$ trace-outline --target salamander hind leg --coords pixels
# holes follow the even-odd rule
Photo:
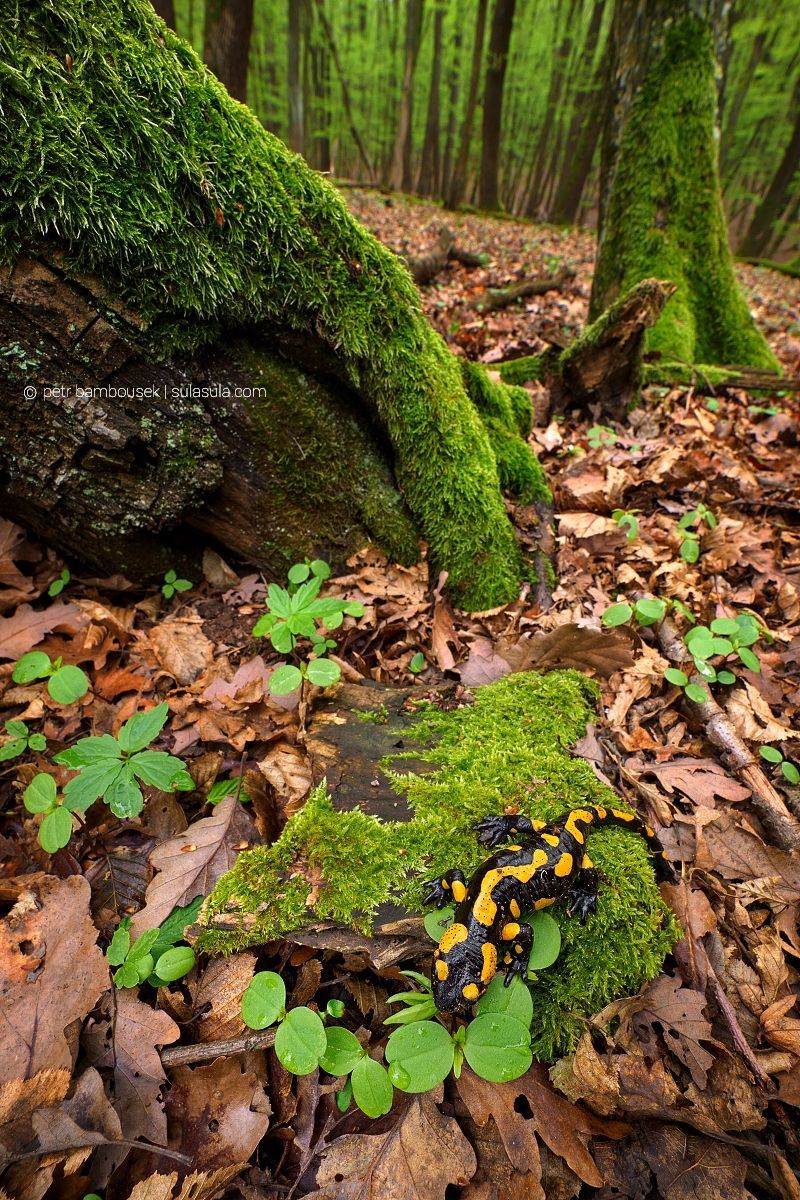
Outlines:
[[[595,912],[597,907],[599,872],[590,865],[581,867],[567,895],[567,912],[569,916],[578,915],[581,923],[585,924],[589,916]]]
[[[431,883],[423,901],[425,905],[434,904],[438,909],[452,903],[460,904],[466,896],[467,886],[464,874],[458,869],[452,869],[440,878]]]
[[[546,828],[543,822],[534,822],[520,814],[512,816],[500,816],[496,815],[488,816],[474,825],[474,829],[478,834],[479,841],[486,846],[493,847],[517,839],[524,841],[529,840],[534,836],[538,828]]]
[[[506,967],[504,986],[508,987],[516,974],[525,980],[527,976],[529,959],[533,943],[533,930],[529,924],[520,924],[503,957],[502,962]]]

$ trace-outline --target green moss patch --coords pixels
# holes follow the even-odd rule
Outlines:
[[[142,346],[153,358],[162,360],[249,328],[291,330],[319,339],[335,355],[344,377],[391,441],[397,481],[419,529],[430,545],[434,567],[447,570],[454,595],[465,608],[484,608],[512,600],[524,574],[521,555],[505,512],[491,439],[465,389],[458,362],[424,317],[418,292],[404,265],[351,217],[338,193],[225,92],[189,47],[157,18],[146,0],[74,0],[26,5],[24,15],[13,0],[0,0],[0,114],[9,133],[0,152],[0,186],[13,202],[0,225],[0,261],[11,263],[22,250],[57,249],[64,270],[100,276],[109,297],[109,320],[119,299],[143,316]],[[522,451],[504,473],[513,484],[522,472]],[[528,454],[523,488],[533,487],[535,470]]]
[[[409,822],[382,822],[359,811],[337,812],[323,786],[317,788],[274,845],[242,853],[234,869],[222,878],[203,908],[200,948],[228,952],[264,942],[302,926],[310,919],[336,919],[368,932],[376,907],[389,900],[420,911],[426,881],[457,865],[469,873],[486,857],[470,827],[480,818],[512,806],[533,817],[550,820],[586,801],[620,805],[615,795],[597,780],[586,762],[569,754],[569,747],[582,736],[596,700],[596,685],[575,671],[559,671],[545,676],[518,674],[476,690],[473,703],[447,713],[427,703],[420,705],[413,735],[424,750],[408,751],[408,757],[423,757],[433,770],[422,775],[402,771],[402,755],[383,765],[397,792],[406,796],[414,816]],[[562,904],[551,910],[561,925],[564,943],[560,959],[532,985],[535,1009],[534,1050],[548,1059],[572,1047],[590,1015],[618,995],[634,992],[658,972],[678,933],[673,917],[661,899],[644,842],[630,831],[606,828],[590,835],[589,852],[603,876],[598,912],[583,926],[567,918]]]

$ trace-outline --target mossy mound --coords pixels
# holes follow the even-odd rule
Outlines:
[[[396,757],[384,766],[398,793],[404,794],[414,815],[411,821],[384,823],[359,811],[336,812],[323,786],[317,788],[274,845],[242,853],[234,869],[223,877],[204,906],[199,947],[214,952],[228,952],[259,944],[302,926],[310,919],[338,919],[368,932],[376,907],[390,899],[419,911],[427,882],[455,865],[472,872],[485,855],[470,827],[480,818],[513,805],[532,817],[550,820],[585,801],[619,805],[619,799],[597,780],[586,761],[572,756],[568,748],[583,735],[597,695],[595,685],[578,672],[562,671],[543,676],[519,673],[476,690],[473,704],[448,712],[422,703],[414,729],[426,762],[436,769],[424,775],[400,773]],[[590,833],[589,850],[603,877],[598,912],[583,926],[567,918],[562,904],[551,909],[563,932],[562,956],[532,987],[535,1008],[534,1049],[540,1057],[551,1058],[570,1049],[583,1029],[585,1018],[619,995],[631,993],[656,974],[679,933],[673,918],[660,896],[644,841],[628,831],[615,828]],[[225,929],[214,927],[218,916]]]
[[[716,128],[717,98],[716,53],[710,24],[684,4],[659,6],[664,15],[662,38],[649,44],[645,55],[624,40],[642,38],[637,24],[619,32],[620,52],[634,55],[621,74],[620,90],[634,93],[622,106],[624,125],[611,165],[609,197],[601,228],[590,310],[591,321],[633,285],[648,277],[676,284],[676,292],[646,339],[647,350],[659,352],[665,359],[684,363],[733,364],[777,371],[778,364],[753,319],[736,280],[721,197]],[[639,62],[647,63],[641,82],[635,75]]]
[[[22,252],[53,254],[68,274],[99,276],[107,290],[109,321],[120,300],[144,318],[140,345],[159,361],[256,327],[262,336],[285,331],[322,343],[335,358],[340,376],[359,395],[391,443],[397,481],[438,568],[447,570],[454,595],[464,607],[482,609],[514,598],[525,571],[502,501],[498,471],[489,436],[464,386],[458,362],[424,317],[418,293],[405,266],[351,217],[339,193],[273,136],[209,74],[192,49],[157,19],[147,0],[35,0],[22,12],[13,0],[0,0],[0,111],[9,134],[0,153],[0,184],[10,203],[0,228],[0,261],[10,263]],[[533,452],[518,438],[513,457],[504,449],[504,483],[547,491]]]

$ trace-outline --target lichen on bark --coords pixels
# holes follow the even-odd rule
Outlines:
[[[428,881],[454,865],[471,872],[485,855],[471,828],[478,819],[509,807],[547,821],[584,802],[621,803],[568,748],[584,733],[596,699],[596,685],[575,671],[556,671],[544,677],[525,672],[475,690],[473,702],[450,712],[423,703],[413,736],[423,748],[408,752],[434,769],[419,775],[402,770],[403,754],[382,765],[398,794],[404,795],[413,814],[412,820],[383,822],[358,810],[336,811],[322,783],[275,843],[243,853],[203,906],[199,946],[213,952],[228,952],[259,944],[302,927],[310,920],[334,919],[368,931],[376,908],[388,900],[419,911]],[[598,910],[585,927],[567,918],[563,904],[551,909],[562,929],[563,947],[559,961],[534,982],[534,1051],[549,1058],[574,1044],[586,1017],[618,995],[633,991],[658,972],[678,933],[673,917],[661,899],[644,842],[630,831],[610,828],[591,833],[590,852],[603,878]]]
[[[21,13],[12,0],[0,0],[0,72],[3,82],[3,114],[10,132],[0,159],[0,183],[14,205],[0,232],[0,262],[11,263],[24,251],[58,251],[60,270],[100,277],[109,296],[143,315],[138,344],[155,360],[166,361],[248,330],[285,330],[322,342],[336,358],[343,380],[356,393],[390,440],[395,476],[437,569],[447,569],[455,598],[465,607],[482,609],[512,599],[525,572],[515,536],[506,514],[491,439],[464,387],[459,364],[424,317],[418,293],[404,265],[351,217],[338,193],[227,95],[190,48],[157,18],[145,0],[65,0],[56,7],[38,0]],[[525,474],[523,487],[545,489],[542,471],[522,441],[509,477]]]

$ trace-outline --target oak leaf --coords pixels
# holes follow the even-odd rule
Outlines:
[[[253,1072],[245,1070],[238,1058],[221,1057],[206,1066],[173,1068],[171,1087],[165,1099],[171,1134],[171,1147],[190,1157],[194,1165],[203,1169],[216,1169],[232,1161],[246,1162],[255,1150],[268,1128],[271,1109],[266,1093]]]

